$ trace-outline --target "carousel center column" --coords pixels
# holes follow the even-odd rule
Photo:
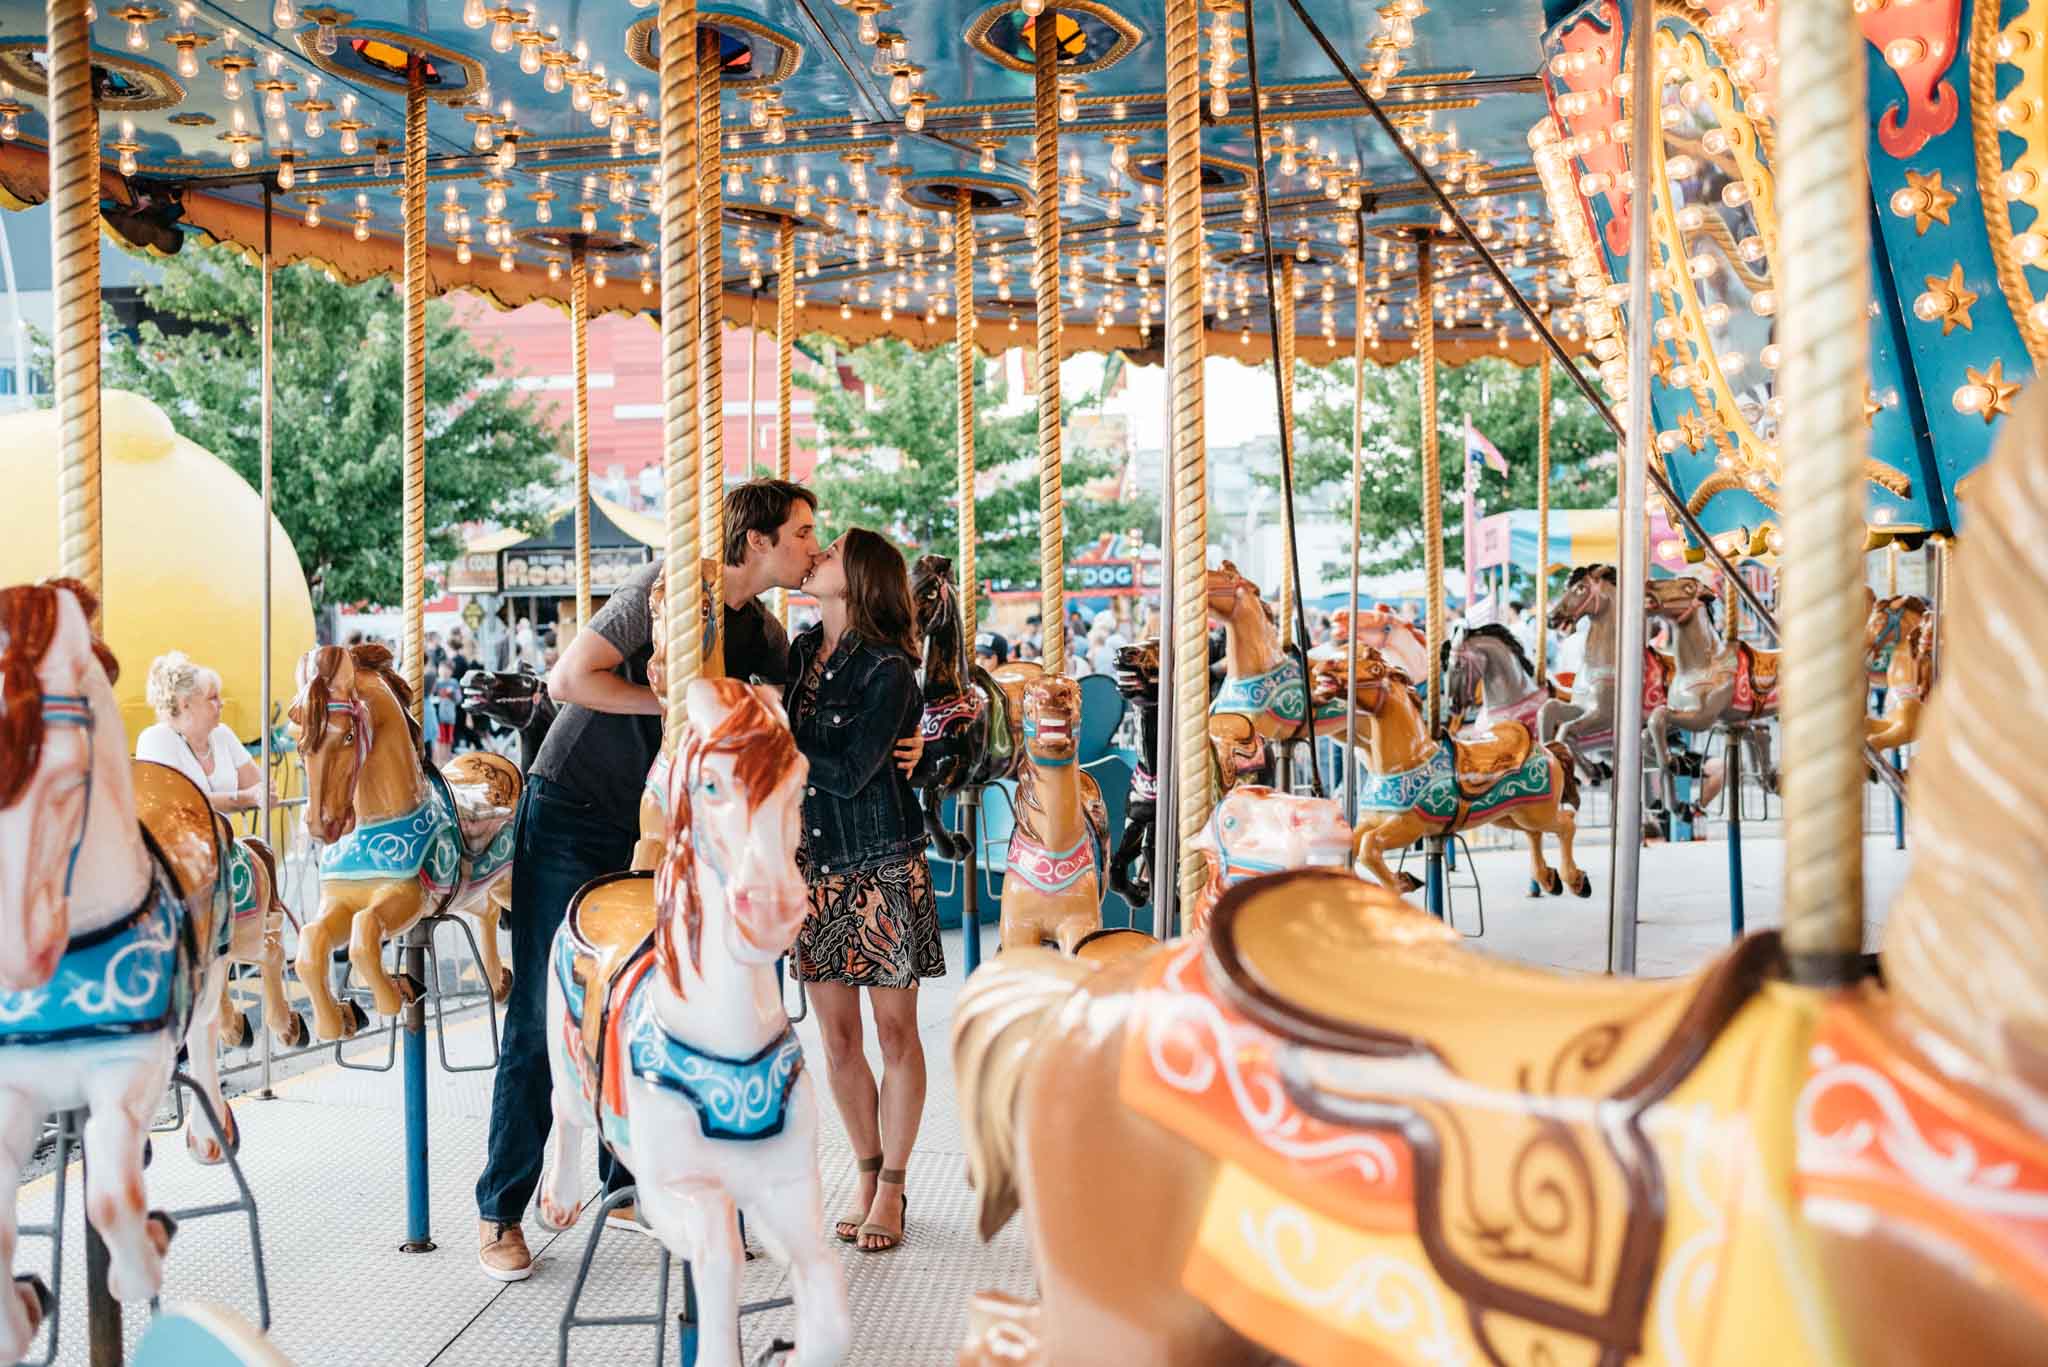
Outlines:
[[[1060,206],[1058,112],[1058,42],[1041,41],[1034,45],[1035,144],[1033,162],[1034,265],[1039,458],[1041,634],[1043,662],[1047,674],[1064,674],[1067,658],[1064,583],[1063,489],[1060,374],[1062,315],[1059,263]],[[1041,34],[1056,30],[1056,7],[1049,4],[1034,22]]]
[[[99,134],[93,87],[90,26],[83,0],[48,0],[49,177],[52,213],[54,324],[52,375],[59,436],[59,541],[61,573],[84,583],[96,598],[103,597],[100,384],[101,331],[100,294]]]
[[[697,14],[695,0],[661,0],[658,17],[661,130],[661,326],[664,396],[664,462],[666,481],[666,736],[680,736],[687,721],[687,687],[701,672],[702,601],[703,585],[700,539],[697,382],[698,276],[696,215],[698,199],[698,97]]]

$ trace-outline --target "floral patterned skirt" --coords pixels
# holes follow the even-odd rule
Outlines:
[[[944,976],[945,968],[934,894],[927,859],[921,850],[898,859],[844,873],[817,876],[799,855],[809,888],[810,908],[794,947],[794,976],[807,982],[832,982],[858,986],[901,988],[914,986],[919,978]]]

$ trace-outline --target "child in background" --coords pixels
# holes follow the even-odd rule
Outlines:
[[[459,706],[459,684],[455,676],[453,661],[445,656],[437,667],[436,677],[431,687],[432,719],[435,724],[435,759],[437,764],[446,765],[452,758],[457,714]]]

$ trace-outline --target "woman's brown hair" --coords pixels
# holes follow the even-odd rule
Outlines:
[[[915,660],[920,654],[908,570],[902,555],[886,538],[870,530],[855,527],[843,534],[841,549],[845,577],[849,629],[870,643],[896,645]]]

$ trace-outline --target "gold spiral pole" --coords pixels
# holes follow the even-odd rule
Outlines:
[[[1424,528],[1428,722],[1431,736],[1442,735],[1441,651],[1446,629],[1443,591],[1443,526],[1438,423],[1437,331],[1435,304],[1433,244],[1426,236],[1417,241],[1417,344],[1420,361],[1421,403],[1421,455]]]
[[[1172,594],[1171,642],[1162,679],[1162,699],[1171,705],[1172,809],[1177,842],[1161,841],[1162,855],[1178,852],[1177,889],[1182,900],[1196,897],[1207,877],[1206,858],[1192,847],[1208,820],[1213,802],[1211,758],[1207,732],[1208,687],[1206,450],[1204,424],[1204,321],[1202,295],[1204,236],[1200,160],[1202,104],[1199,63],[1199,0],[1165,0],[1167,156],[1162,190],[1165,207],[1165,350],[1170,392],[1166,497],[1171,509],[1169,560]],[[1155,897],[1161,899],[1161,934],[1174,930],[1168,896],[1174,880],[1155,878]]]
[[[964,645],[971,651],[976,636],[978,600],[975,555],[977,531],[976,512],[975,384],[978,370],[974,284],[974,216],[971,190],[961,189],[955,214],[953,232],[955,330],[957,375],[958,543],[957,565],[960,626]]]
[[[55,336],[52,351],[52,375],[59,434],[59,540],[61,572],[86,584],[96,597],[104,597],[101,475],[100,361],[101,354],[99,137],[93,85],[90,24],[81,0],[48,0],[49,173],[54,251]]]
[[[1351,451],[1351,525],[1348,551],[1349,573],[1345,698],[1355,698],[1357,693],[1360,544],[1362,540],[1362,496],[1365,378],[1368,339],[1365,325],[1368,313],[1366,285],[1365,238],[1362,213],[1355,221],[1358,229],[1356,255],[1352,264],[1354,290],[1353,313],[1354,412]],[[1347,707],[1344,740],[1344,810],[1347,826],[1356,820],[1358,711]]]
[[[403,172],[404,217],[403,490],[403,639],[402,676],[413,690],[414,704],[424,728],[426,713],[424,631],[425,522],[424,503],[426,424],[425,376],[426,316],[428,301],[427,214],[427,101],[424,60],[409,56]]]
[[[577,627],[579,631],[590,622],[592,611],[589,462],[590,457],[588,324],[589,284],[586,241],[580,234],[572,239],[570,254],[570,280],[574,399],[573,441],[575,472],[574,530],[575,534]]]
[[[724,423],[722,336],[722,162],[720,150],[722,74],[719,36],[705,27],[698,34],[697,83],[698,182],[696,200],[697,261],[700,273],[698,391],[699,396],[701,481],[699,489],[702,555],[709,562],[706,589],[722,624],[725,472],[722,436]],[[722,630],[716,632],[705,662],[705,672],[713,678],[724,674]]]
[[[1535,610],[1535,681],[1539,690],[1545,686],[1547,678],[1548,546],[1550,519],[1550,481],[1552,426],[1552,359],[1546,352],[1540,359],[1538,374],[1538,463]]]
[[[1804,0],[1780,7],[1781,101],[1777,194],[1786,256],[1780,283],[1784,392],[1801,397],[1786,410],[1781,439],[1786,553],[1781,581],[1783,776],[1787,879],[1783,939],[1795,977],[1811,983],[1843,982],[1857,975],[1862,947],[1861,805],[1866,678],[1862,658],[1863,507],[1868,278],[1864,46],[1856,27],[1855,0]]]
[[[1040,40],[1034,44],[1034,118],[1035,148],[1033,164],[1034,262],[1039,461],[1041,630],[1044,668],[1050,674],[1065,673],[1067,654],[1065,635],[1063,501],[1060,374],[1062,314],[1059,257],[1060,208],[1058,106],[1058,43]],[[1034,22],[1036,34],[1049,35],[1056,30],[1056,6],[1049,4]]]
[[[658,13],[661,152],[662,335],[667,538],[665,551],[666,681],[665,736],[673,742],[687,725],[687,686],[700,675],[703,585],[700,536],[696,332],[698,325],[697,214],[698,187],[696,0],[661,0]]]
[[[1900,552],[1899,544],[1895,541],[1887,544],[1885,551],[1885,580],[1887,597],[1895,597],[1898,593],[1898,572]]]
[[[1283,255],[1279,261],[1278,297],[1272,301],[1273,324],[1277,330],[1282,400],[1281,422],[1285,425],[1288,439],[1282,443],[1281,449],[1291,466],[1295,444],[1294,430],[1296,346],[1295,260]],[[1291,640],[1295,629],[1300,591],[1298,561],[1293,554],[1283,554],[1283,571],[1279,621],[1283,638]],[[1283,546],[1292,547],[1295,543],[1295,511],[1292,499],[1282,497]]]
[[[785,220],[780,227],[777,249],[777,408],[775,478],[787,481],[793,477],[793,369],[797,279],[795,245],[796,229],[794,220]],[[788,619],[788,594],[779,587],[776,591],[776,614],[786,627]]]
[[[1740,623],[1739,616],[1740,602],[1737,591],[1735,575],[1723,575],[1723,599],[1722,604],[1724,616],[1723,624],[1725,641],[1732,643],[1738,640],[1740,635]]]

